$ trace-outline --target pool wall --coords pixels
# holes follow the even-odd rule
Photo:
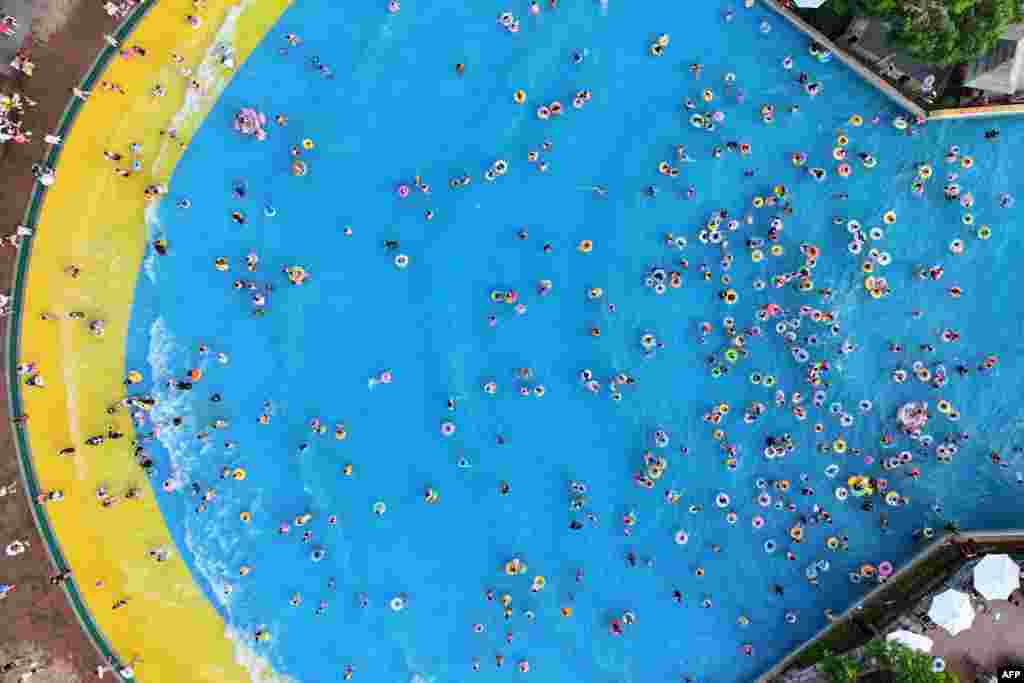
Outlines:
[[[110,173],[97,173],[101,150],[140,142],[147,152],[160,145],[147,182],[166,182],[182,152],[156,133],[170,121],[196,130],[232,75],[224,73],[196,107],[178,109],[187,98],[180,84],[168,86],[168,95],[158,102],[148,90],[171,74],[166,56],[174,50],[196,65],[231,23],[236,64],[241,64],[287,7],[290,0],[246,0],[236,5],[220,2],[204,11],[204,26],[191,32],[184,20],[192,5],[182,0],[149,0],[140,4],[112,34],[119,41],[140,43],[149,53],[148,61],[118,61],[118,49],[105,45],[78,86],[88,92],[104,77],[128,87],[130,96],[97,92],[87,103],[71,97],[55,132],[66,141],[50,150],[42,162],[60,172],[60,181],[51,189],[35,186],[22,224],[37,232],[20,244],[11,291],[14,303],[7,335],[8,396],[13,416],[34,415],[30,425],[14,425],[18,459],[37,526],[56,570],[72,569],[75,577],[63,585],[73,610],[102,658],[135,663],[136,679],[212,681],[278,680],[270,668],[229,639],[224,623],[193,582],[182,559],[174,557],[156,569],[146,551],[169,538],[161,513],[151,498],[129,503],[133,510],[104,509],[85,490],[133,485],[145,478],[133,462],[130,446],[106,446],[72,460],[55,456],[60,448],[80,445],[90,433],[101,433],[105,424],[131,434],[130,421],[122,415],[108,415],[101,409],[121,396],[127,321],[146,236],[141,182],[126,182],[127,192],[113,186]],[[42,311],[60,315],[73,309],[108,322],[104,341],[84,344],[85,329],[74,330],[75,320],[43,321]],[[23,388],[14,366],[20,362],[37,362],[47,377],[47,388]],[[44,506],[34,501],[41,491],[56,489],[72,493],[64,500]],[[83,269],[83,277],[71,283],[62,270],[72,263]],[[129,603],[117,613],[106,607],[123,596]]]

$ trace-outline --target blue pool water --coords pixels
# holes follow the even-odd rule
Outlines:
[[[170,242],[170,255],[148,257],[136,294],[127,363],[145,372],[161,435],[146,445],[160,463],[154,486],[180,551],[240,639],[297,681],[333,681],[351,663],[359,681],[495,681],[518,675],[516,663],[528,659],[538,681],[749,681],[867,589],[846,577],[863,562],[900,561],[913,552],[912,529],[956,520],[963,526],[1011,526],[1020,514],[1015,435],[1023,417],[1017,394],[1024,304],[1016,294],[1023,239],[997,197],[1018,191],[1011,148],[1024,123],[1000,120],[1001,144],[983,140],[984,122],[930,124],[911,137],[889,125],[898,112],[843,67],[814,61],[803,38],[765,10],[741,10],[727,26],[716,3],[658,4],[572,0],[531,18],[525,5],[406,2],[398,15],[379,7],[299,0],[242,69],[189,147],[150,231]],[[831,367],[825,407],[810,406],[811,387],[774,327],[803,305],[835,313],[840,332],[803,318],[798,342]],[[889,297],[874,301],[862,287],[861,261],[847,251],[849,218],[886,229],[874,246],[891,254]],[[930,401],[935,442],[962,430],[972,435],[949,466],[897,431],[896,409],[911,399]],[[724,316],[749,329],[757,309],[772,301],[793,312],[762,324],[764,335],[748,339],[749,354],[720,379],[712,379],[705,357],[725,349]],[[788,187],[794,214],[784,217],[783,255],[752,264],[745,239],[765,235],[780,207],[754,210],[750,201],[781,182]],[[728,235],[737,305],[719,300],[722,250],[697,238],[710,213],[720,209],[754,222]],[[831,494],[849,475],[884,477],[911,502],[895,509],[875,495],[872,513]],[[800,242],[820,246],[813,288],[832,288],[832,298],[751,284],[801,267]],[[291,119],[261,143],[232,131],[232,116],[244,105]],[[953,169],[976,198],[975,223],[992,225],[993,239],[980,241],[941,189]],[[726,121],[710,134],[690,126],[681,103],[710,87]],[[917,361],[945,364],[952,379],[941,391],[914,379],[896,385],[889,372]],[[758,506],[756,479],[790,479],[795,512]],[[735,472],[702,416],[723,401],[732,409],[719,426],[740,450]],[[632,483],[647,449],[666,456],[670,467],[651,492]],[[658,297],[643,281],[652,266],[682,271],[684,285]],[[238,278],[275,286],[263,317],[231,283]],[[792,545],[787,530],[818,502],[834,522],[806,527],[806,542]],[[810,415],[803,423],[773,403],[774,389],[803,392]],[[837,179],[832,152],[839,129],[849,134],[853,178]],[[914,451],[921,478],[881,470],[880,461],[906,448]],[[696,160],[671,179],[656,171],[681,143]],[[313,541],[277,533],[278,524],[309,511]],[[595,523],[569,508],[573,480],[586,482]],[[792,434],[794,449],[782,460],[762,457],[766,437]],[[289,149],[309,136],[308,176],[291,176]],[[820,185],[789,161],[796,150],[830,173]],[[420,174],[433,190],[400,201],[394,189]],[[941,160],[954,143],[977,162],[966,172]],[[921,199],[909,189],[922,161],[936,169]],[[493,289],[515,289],[527,312],[489,301]],[[534,108],[557,98],[569,109],[558,119],[539,121]],[[205,374],[189,393],[166,386],[195,366]],[[817,445],[841,436],[862,454],[818,453]],[[619,371],[637,379],[612,402],[606,380]],[[280,269],[299,264],[313,274],[305,286],[290,286]],[[915,279],[915,266],[940,263],[946,272],[940,283]],[[188,487],[194,482],[218,495],[203,513]],[[815,587],[804,578],[807,566],[824,558],[832,563]],[[530,564],[527,576],[506,577],[502,565],[515,555]],[[509,161],[509,173],[488,184],[481,175],[497,158]],[[795,81],[802,70],[825,87],[811,100]],[[710,153],[728,140],[752,144],[752,155]],[[673,37],[664,58],[649,57],[647,47],[662,32]],[[619,638],[607,626],[627,609],[638,618]],[[603,384],[598,396],[584,389],[577,373],[588,367]],[[523,20],[517,36],[495,22],[507,8]],[[384,239],[397,239],[410,267],[398,270]],[[647,359],[639,340],[650,331],[666,346]],[[755,400],[768,409],[754,425],[745,425],[741,414]],[[935,410],[941,397],[963,412],[955,425]],[[514,597],[510,621],[486,590]],[[848,534],[849,552],[829,552],[826,537]],[[827,407],[835,401],[856,420],[845,429]],[[301,34],[305,44],[280,56],[286,32]],[[245,481],[220,480],[222,467],[245,467]],[[772,390],[748,381],[754,371],[778,378]],[[580,88],[594,93],[581,111],[568,106]],[[666,231],[688,237],[683,250],[664,245]],[[370,388],[367,380],[387,368],[395,381]],[[543,398],[519,396],[523,384],[545,386]],[[314,55],[332,68],[332,81],[309,66]],[[472,175],[471,186],[452,192],[448,178]],[[975,371],[989,353],[1000,359],[992,373]],[[862,169],[857,152],[877,155],[877,169]],[[533,149],[550,165],[544,174],[526,159]],[[760,122],[761,105],[777,107],[775,124]],[[243,268],[250,249],[261,258],[255,275]],[[657,429],[670,433],[668,448],[653,447]],[[427,485],[441,492],[438,505],[423,502]],[[387,602],[400,593],[409,607],[394,613]],[[257,421],[269,399],[275,412],[267,426]],[[312,435],[308,422],[319,416],[328,434]],[[944,327],[961,332],[960,342],[941,342]],[[621,518],[632,511],[638,520],[627,537]],[[543,592],[529,591],[535,574],[548,578]],[[714,324],[705,344],[698,343],[701,321]],[[954,238],[966,239],[964,255],[948,252]],[[892,450],[879,448],[882,433],[897,435]],[[541,278],[554,281],[550,295],[536,295]],[[230,194],[237,180],[247,183],[244,200]],[[663,499],[670,487],[683,493],[675,506]],[[349,429],[346,441],[331,436],[339,421]],[[1000,450],[1009,467],[992,465],[991,450]],[[439,433],[445,419],[458,427],[449,439]],[[847,125],[854,112],[869,120],[862,128]],[[260,627],[274,635],[270,643],[253,640]],[[172,494],[159,491],[166,477],[180,487]],[[520,367],[533,369],[531,382],[515,379]],[[698,59],[704,68],[696,81],[687,66]],[[232,263],[228,273],[213,268],[221,255]],[[594,241],[589,255],[574,248],[584,238]],[[738,76],[729,94],[722,81],[728,71]],[[823,474],[831,462],[842,468],[836,480]],[[715,507],[718,492],[732,496],[727,508]],[[686,546],[672,542],[678,529],[690,534]],[[816,495],[800,495],[802,472]],[[585,188],[597,183],[609,191],[603,199]],[[524,107],[512,102],[519,87],[528,93]],[[889,533],[879,529],[879,512],[889,514]],[[226,430],[208,429],[217,417],[230,421]],[[841,357],[845,339],[858,348]]]

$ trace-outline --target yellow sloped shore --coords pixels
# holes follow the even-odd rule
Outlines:
[[[51,522],[92,616],[119,656],[128,661],[137,658],[134,668],[140,681],[244,683],[250,680],[276,680],[272,671],[252,675],[237,661],[235,645],[225,634],[225,623],[194,582],[179,555],[159,564],[148,557],[148,550],[173,542],[127,437],[92,448],[83,441],[112,425],[129,436],[134,432],[127,414],[107,415],[106,407],[124,395],[125,349],[131,305],[146,246],[143,190],[148,184],[167,183],[182,151],[158,132],[168,128],[185,101],[187,81],[170,58],[176,52],[199,74],[210,74],[197,68],[210,46],[229,36],[238,67],[281,15],[291,0],[242,0],[241,4],[206,0],[200,29],[191,28],[185,17],[194,11],[191,0],[159,0],[124,43],[144,47],[147,56],[111,61],[101,79],[126,87],[126,96],[96,87],[71,129],[57,164],[57,182],[50,188],[41,211],[27,275],[19,362],[37,362],[46,388],[21,387],[32,455],[41,490],[63,489],[67,498],[47,505]],[[102,153],[107,149],[125,155],[119,166],[128,167],[128,145],[139,142],[145,170],[122,179]],[[178,128],[187,140],[220,94],[214,87],[195,109],[179,116]],[[140,500],[126,500],[106,510],[99,505],[94,491],[102,484],[116,495],[137,484],[145,492]],[[106,334],[100,339],[88,333],[88,320],[105,320]],[[74,445],[78,452],[74,457],[57,457],[58,450]],[[81,276],[72,280],[63,270],[73,264],[81,268]],[[165,97],[153,97],[152,90],[158,84],[167,88]],[[66,318],[72,310],[86,313],[86,321]],[[218,63],[216,69],[223,86],[227,72]],[[58,316],[59,320],[41,320],[43,311]],[[123,597],[128,604],[114,611],[112,605]]]

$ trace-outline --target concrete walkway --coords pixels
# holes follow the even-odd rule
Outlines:
[[[970,628],[953,637],[940,628],[925,634],[935,642],[931,654],[944,657],[951,669],[957,672],[963,681],[972,681],[977,667],[994,672],[1010,658],[1024,659],[1024,607],[1017,607],[1006,601],[990,601],[988,614],[978,613]]]
[[[15,35],[8,37],[0,37],[0,63],[4,68],[2,73],[7,74],[12,72],[8,65],[13,58],[15,51],[23,45],[30,32],[31,23],[33,16],[31,0],[0,0],[0,14],[9,14],[17,17],[18,25]]]

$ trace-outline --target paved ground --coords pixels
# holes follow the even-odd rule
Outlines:
[[[29,656],[47,666],[30,683],[74,683],[97,680],[94,672],[99,656],[82,633],[62,591],[49,585],[50,565],[31,518],[30,511],[20,486],[18,495],[0,498],[0,541],[4,545],[14,539],[30,540],[30,548],[24,555],[0,560],[0,582],[18,584],[18,590],[0,603],[0,666],[15,656]],[[26,129],[35,131],[36,144],[4,146],[0,160],[0,234],[10,233],[22,218],[32,186],[30,165],[46,151],[40,139],[54,128],[70,96],[70,90],[91,63],[102,44],[102,35],[114,26],[97,1],[79,3],[72,12],[71,19],[44,44],[33,40],[32,55],[37,67],[34,77],[16,82],[0,80],[0,88],[16,87],[40,104],[26,114]],[[0,395],[0,487],[19,478],[11,437],[6,389]],[[5,292],[11,279],[13,252],[4,246],[0,252],[0,288]],[[28,0],[2,0],[5,11],[27,11]],[[16,45],[0,41],[0,63],[8,63]],[[15,683],[23,669],[0,675],[0,683]],[[23,32],[31,22],[26,13],[20,25]],[[0,320],[0,339],[6,331],[6,320]],[[46,416],[30,416],[37,425]],[[56,0],[63,10],[69,4]]]
[[[19,25],[14,36],[7,38],[0,37],[0,64],[9,65],[17,48],[21,46],[29,32],[34,12],[31,0],[1,0],[0,5],[0,14],[9,14],[16,17]]]
[[[925,634],[934,640],[933,655],[944,657],[961,676],[961,680],[966,683],[974,680],[974,675],[979,669],[996,672],[999,666],[1003,666],[1011,656],[1016,655],[1018,662],[1024,662],[1024,607],[1017,607],[1005,601],[991,601],[989,613],[977,615],[970,629],[952,638],[944,629],[936,629]]]

